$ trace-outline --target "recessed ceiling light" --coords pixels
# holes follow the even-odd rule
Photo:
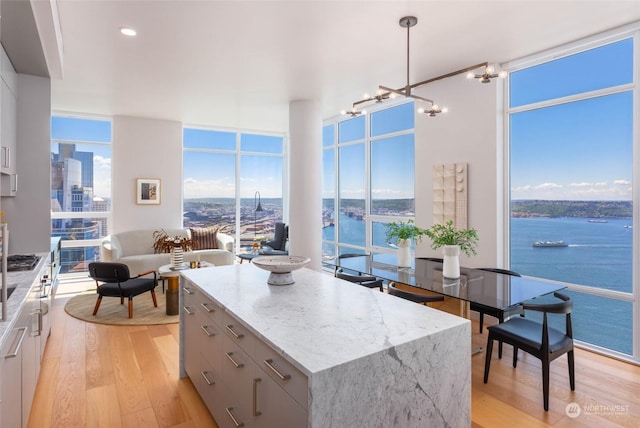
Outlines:
[[[136,35],[137,33],[134,29],[126,27],[121,27],[120,30],[121,34],[132,37]]]

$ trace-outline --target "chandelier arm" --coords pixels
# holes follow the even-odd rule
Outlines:
[[[436,81],[464,73],[483,67],[487,67],[488,63],[486,62],[478,64],[455,71],[439,76],[422,81],[411,85],[411,88],[415,88]]]
[[[390,92],[390,93],[394,93],[399,95],[406,96],[404,89],[405,88],[395,89],[391,88],[381,85],[379,85],[379,89]]]

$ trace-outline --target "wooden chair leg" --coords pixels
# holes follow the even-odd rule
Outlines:
[[[94,317],[95,316],[100,306],[102,298],[103,297],[99,295],[96,302],[93,313]]]
[[[154,307],[156,307],[158,306],[157,301],[155,290],[152,289],[151,292],[152,297],[154,305]]]
[[[129,297],[128,304],[128,314],[129,318],[132,318],[133,316],[133,301],[131,297]]]
[[[124,298],[125,297],[121,296],[121,305],[124,304]]]
[[[512,364],[515,369],[517,366],[518,348],[514,346],[513,351],[513,360]]]
[[[479,333],[482,333],[483,331],[483,325],[484,317],[484,313],[480,312],[479,317]]]
[[[487,343],[486,352],[485,362],[484,379],[484,380],[485,385],[488,381],[489,372],[493,346],[493,337],[490,331]]]

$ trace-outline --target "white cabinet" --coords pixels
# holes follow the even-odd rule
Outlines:
[[[41,307],[41,289],[40,278],[45,271],[46,265],[38,274],[37,278],[31,285],[27,300],[18,311],[13,329],[7,336],[0,349],[0,402],[3,410],[0,415],[0,427],[26,427],[30,412],[40,371],[42,350],[46,343],[43,339],[43,321]]]
[[[26,318],[23,313],[19,314],[16,326],[8,336],[4,344],[0,350],[0,358],[2,358],[2,368],[0,390],[0,398],[2,402],[3,411],[1,417],[0,426],[5,427],[22,427],[22,361],[23,345],[28,333],[28,328]]]
[[[182,285],[183,359],[183,366],[220,428],[253,427],[307,427],[308,419],[306,408],[308,386],[306,376],[274,352],[268,345],[245,327],[243,323],[226,312],[189,282],[182,279]]]
[[[17,189],[16,155],[17,151],[17,75],[4,50],[0,48],[0,164],[0,173],[2,174],[0,188],[2,196],[15,196]]]

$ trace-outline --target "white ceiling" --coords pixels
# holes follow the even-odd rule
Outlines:
[[[63,79],[52,81],[52,108],[63,111],[159,118],[195,124],[279,131],[288,130],[288,105],[291,100],[314,99],[322,102],[324,117],[332,116],[381,84],[398,88],[406,84],[406,30],[397,24],[404,15],[416,15],[419,24],[411,30],[411,84],[483,61],[505,62],[640,19],[640,1],[484,1],[478,0],[456,1],[207,1],[163,0],[151,1],[57,0],[63,44]],[[122,36],[117,29],[122,26],[134,27],[139,34],[133,38]]]

